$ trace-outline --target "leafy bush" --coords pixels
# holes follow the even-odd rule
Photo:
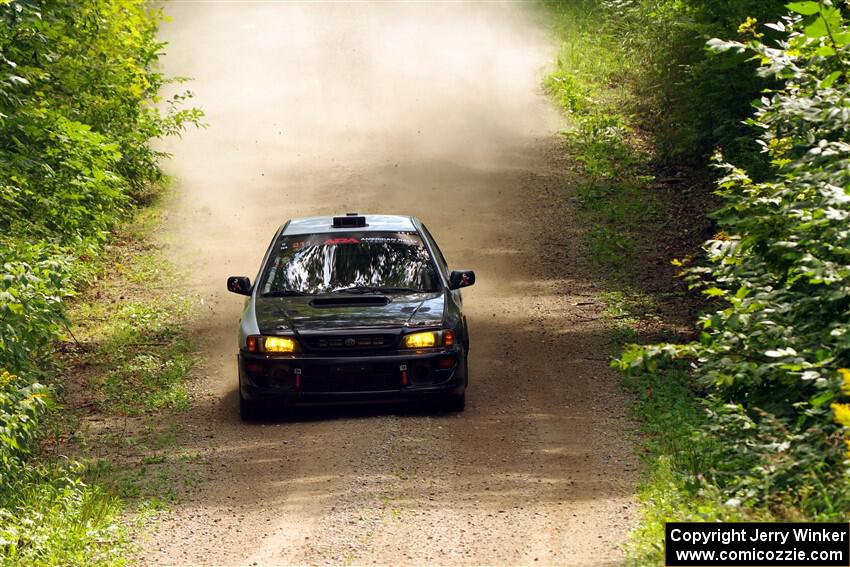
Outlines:
[[[157,93],[169,81],[155,68],[163,46],[155,36],[160,15],[140,1],[94,0],[82,3],[69,0],[48,2],[10,2],[0,6],[0,119],[1,179],[12,180],[3,195],[15,195],[15,210],[28,216],[32,207],[40,214],[34,228],[41,228],[42,219],[55,231],[49,236],[63,240],[76,237],[88,238],[107,228],[130,196],[144,193],[150,182],[160,180],[161,174],[156,162],[162,155],[147,144],[151,138],[179,133],[185,125],[200,121],[200,110],[178,107],[192,93],[182,93],[162,102]],[[51,212],[74,218],[81,215],[93,223],[67,226],[50,226],[61,219]],[[72,212],[53,207],[55,198],[71,206],[75,196],[80,201]],[[50,195],[48,203],[42,203],[45,195]]]
[[[46,389],[40,384],[21,384],[17,377],[4,370],[0,375],[0,482],[9,483],[20,468],[22,461],[30,452],[36,439],[38,418],[44,411],[46,404]]]
[[[718,484],[733,503],[764,508],[780,516],[843,519],[850,513],[850,480],[843,414],[848,393],[842,386],[842,374],[850,363],[850,331],[846,322],[850,299],[850,194],[850,116],[846,102],[850,93],[850,29],[839,8],[827,0],[790,3],[792,13],[767,26],[783,36],[773,47],[751,20],[741,30],[751,36],[747,42],[711,40],[714,51],[752,55],[760,63],[759,76],[779,82],[778,88],[762,97],[750,125],[762,132],[759,142],[777,173],[767,181],[754,181],[746,171],[719,160],[724,176],[717,189],[725,204],[715,215],[724,232],[705,244],[710,265],[686,271],[691,283],[718,302],[718,309],[701,317],[700,340],[684,345],[631,346],[623,355],[618,365],[631,374],[653,373],[668,360],[690,359],[712,421],[710,434],[719,440],[709,481]]]
[[[62,300],[71,294],[67,284],[69,265],[67,257],[57,255],[54,246],[25,246],[15,242],[0,251],[3,272],[0,281],[0,369],[19,371],[28,370],[41,352],[56,336],[59,330],[59,323],[63,321]]]
[[[542,0],[553,15],[560,37],[565,38],[566,48],[558,55],[558,69],[547,82],[558,103],[572,112],[613,94],[619,99],[612,102],[627,110],[631,126],[639,125],[652,136],[658,163],[667,166],[685,165],[701,167],[717,146],[722,147],[729,157],[750,168],[760,176],[766,174],[766,164],[753,141],[755,134],[743,121],[752,113],[751,101],[760,96],[761,90],[773,83],[772,79],[754,77],[756,63],[747,61],[744,55],[736,57],[715,57],[704,48],[709,37],[733,37],[748,16],[761,20],[777,18],[784,12],[785,0]],[[587,83],[599,84],[601,88],[586,91]]]
[[[644,115],[644,121],[652,131],[659,161],[667,165],[687,164],[701,168],[716,147],[721,147],[730,158],[763,176],[766,169],[753,140],[756,135],[743,121],[752,114],[751,102],[760,96],[761,90],[774,84],[770,77],[755,77],[756,62],[747,61],[746,57],[715,57],[704,48],[710,37],[729,37],[741,33],[738,26],[749,17],[765,20],[777,18],[785,12],[785,0],[637,0],[630,2],[608,2],[617,7],[615,25],[619,33],[627,36],[633,56],[630,76],[638,86],[636,105]]]
[[[160,14],[141,0],[0,0],[0,263],[3,272],[0,281],[0,555],[4,562],[70,564],[118,561],[111,553],[113,542],[101,536],[115,510],[93,488],[83,484],[76,469],[37,466],[33,458],[41,419],[49,406],[49,389],[42,384],[51,347],[65,326],[65,301],[92,271],[91,266],[115,225],[150,194],[162,177],[157,161],[164,155],[149,146],[152,138],[179,133],[186,125],[199,123],[201,111],[179,107],[192,93],[183,93],[163,102],[157,92],[169,81],[156,68],[163,46],[155,37]]]

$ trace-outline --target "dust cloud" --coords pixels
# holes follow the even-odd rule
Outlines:
[[[414,214],[439,223],[440,209],[463,201],[463,187],[446,184],[444,171],[453,164],[464,168],[511,167],[517,145],[555,130],[559,119],[539,91],[542,69],[551,60],[551,47],[529,7],[518,3],[388,3],[172,2],[164,6],[173,23],[164,25],[164,39],[170,42],[165,72],[194,78],[188,87],[197,94],[195,101],[206,112],[209,129],[189,133],[167,147],[177,158],[165,166],[180,182],[182,220],[177,231],[190,242],[200,228],[204,241],[222,234],[229,242],[234,235],[251,239],[253,248],[238,266],[251,274],[274,228],[291,216],[345,211],[356,205],[371,212]],[[360,197],[378,191],[377,200],[364,202]],[[413,174],[407,179],[390,170],[400,168]]]

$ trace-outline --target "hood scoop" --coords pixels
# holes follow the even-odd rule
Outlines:
[[[391,301],[385,296],[367,295],[369,296],[345,296],[317,298],[310,301],[310,305],[316,308],[326,308],[356,306],[385,306]]]

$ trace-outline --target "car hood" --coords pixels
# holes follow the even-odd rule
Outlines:
[[[344,302],[336,305],[321,305],[321,298],[303,297],[257,298],[255,305],[256,318],[261,334],[270,334],[290,330],[302,332],[379,327],[404,327],[438,326],[442,324],[445,300],[443,292],[396,295],[385,296],[334,296],[333,299]],[[350,298],[351,303],[345,303],[346,298]],[[367,303],[371,298],[372,304]]]

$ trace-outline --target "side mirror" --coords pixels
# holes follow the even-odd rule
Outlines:
[[[232,276],[227,278],[227,288],[229,292],[249,296],[252,292],[252,286],[249,278],[244,276]]]
[[[449,287],[453,290],[473,285],[475,282],[475,273],[471,270],[459,270],[457,271],[452,271],[449,276]]]

